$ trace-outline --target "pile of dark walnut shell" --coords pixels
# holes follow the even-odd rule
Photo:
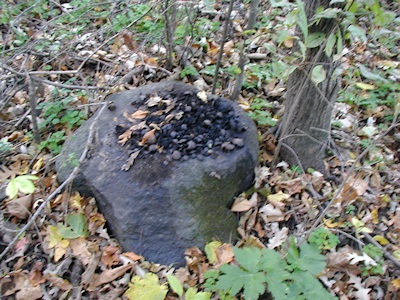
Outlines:
[[[240,137],[240,133],[246,130],[239,121],[232,106],[227,101],[215,96],[207,96],[204,91],[196,93],[191,91],[180,92],[167,91],[151,95],[141,95],[141,101],[133,102],[132,112],[124,112],[126,122],[116,126],[116,133],[118,137],[118,143],[130,150],[131,156],[131,165],[136,158],[145,155],[160,154],[165,156],[164,164],[174,161],[193,159],[203,160],[207,156],[216,157],[219,153],[233,151],[244,146],[244,141]],[[125,169],[129,167],[129,162]]]

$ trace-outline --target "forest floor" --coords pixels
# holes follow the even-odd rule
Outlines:
[[[215,292],[205,278],[206,271],[217,270],[225,263],[233,266],[246,264],[239,256],[238,248],[269,249],[285,257],[300,247],[299,262],[314,264],[299,243],[318,245],[319,249],[314,258],[322,254],[324,261],[316,275],[326,290],[340,299],[400,299],[400,133],[398,115],[400,107],[399,35],[400,27],[398,4],[387,1],[385,8],[397,17],[383,29],[373,26],[367,17],[350,32],[359,38],[344,43],[338,70],[342,81],[331,130],[332,143],[325,164],[332,177],[326,179],[319,171],[309,170],[302,174],[298,167],[279,162],[275,168],[270,167],[276,145],[276,138],[269,130],[279,122],[284,108],[286,78],[292,70],[295,43],[294,30],[287,22],[291,7],[272,7],[267,1],[260,1],[260,14],[255,30],[245,32],[248,4],[234,5],[215,93],[228,98],[232,93],[238,69],[240,45],[245,45],[248,59],[242,91],[237,101],[256,123],[259,129],[260,159],[253,188],[236,198],[231,210],[240,217],[238,242],[234,245],[215,242],[203,249],[191,248],[184,253],[188,265],[181,268],[150,263],[134,252],[123,253],[119,244],[107,233],[107,222],[97,208],[95,200],[59,184],[53,163],[65,139],[101,106],[106,95],[165,80],[179,80],[210,92],[221,42],[228,3],[215,2],[211,8],[200,8],[195,5],[178,6],[174,48],[166,47],[169,8],[156,1],[129,1],[114,4],[83,0],[60,4],[44,1],[2,1],[0,12],[1,47],[0,70],[0,257],[0,295],[6,299],[183,299],[179,287],[168,275],[174,275],[186,291],[186,299],[241,299],[252,287],[243,286],[232,296]],[[145,298],[148,291],[154,292],[154,298]],[[215,281],[228,274],[217,273]],[[293,283],[297,280],[292,268]],[[37,110],[31,110],[36,101]]]

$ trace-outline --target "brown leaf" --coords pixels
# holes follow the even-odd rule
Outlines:
[[[103,250],[101,258],[101,262],[108,268],[114,265],[118,264],[119,260],[120,251],[119,247],[113,246],[105,246]]]
[[[296,178],[294,179],[280,182],[279,181],[277,185],[282,189],[285,189],[285,192],[290,195],[292,195],[300,193],[304,190],[305,186],[303,183],[301,178]]]
[[[71,283],[69,281],[59,277],[57,275],[53,274],[47,274],[46,273],[45,278],[55,286],[59,288],[64,291],[68,291],[72,289],[73,287]]]
[[[137,46],[136,42],[132,39],[132,33],[128,30],[126,29],[122,31],[122,36],[124,43],[128,48],[129,50],[134,51],[136,50],[138,46]]]
[[[3,296],[9,296],[14,294],[18,291],[22,289],[24,285],[27,280],[26,275],[23,270],[19,270],[17,271],[13,271],[7,274],[7,276],[1,277],[0,278],[0,283],[2,288]]]
[[[32,299],[32,300],[41,299],[43,296],[42,290],[40,285],[36,286],[32,286],[29,282],[30,281],[26,280],[24,285],[21,289],[21,290],[16,293],[16,295],[15,299],[17,300],[21,300]]]
[[[155,137],[155,133],[156,129],[153,129],[149,131],[144,134],[144,135],[139,143],[140,146],[142,146],[148,142],[149,140],[154,138]]]
[[[258,198],[258,194],[254,192],[249,201],[248,199],[240,197],[238,198],[237,198],[232,206],[231,211],[236,212],[241,212],[246,211],[252,208],[257,206]]]
[[[120,135],[118,137],[119,141],[117,142],[123,146],[126,142],[131,138],[132,132],[131,128],[130,128]]]
[[[232,262],[234,257],[233,246],[230,244],[228,244],[224,243],[216,249],[215,253],[218,261],[215,265],[216,268],[223,265],[224,264]]]
[[[247,211],[253,207],[253,205],[249,200],[243,199],[237,198],[232,206],[231,211],[236,212],[242,212]]]
[[[139,110],[136,111],[132,114],[131,115],[132,118],[137,119],[144,119],[149,113],[149,111]]]
[[[260,214],[263,218],[266,223],[281,221],[284,219],[284,216],[282,212],[279,208],[275,208],[272,204],[267,204],[260,208],[259,212]]]
[[[11,215],[16,217],[20,219],[25,219],[29,217],[30,216],[30,212],[32,205],[33,196],[31,195],[26,195],[12,200],[7,202],[6,205],[7,212]]]
[[[28,276],[30,284],[33,286],[36,286],[45,282],[47,280],[43,277],[42,272],[43,266],[43,262],[39,261],[35,261],[31,270],[30,271]]]
[[[189,271],[185,268],[179,268],[175,273],[176,278],[183,284],[183,283],[188,281],[190,276],[190,275]]]
[[[197,269],[199,263],[205,262],[206,259],[201,250],[197,247],[193,247],[186,249],[184,253],[187,266],[190,268],[188,269]]]
[[[142,256],[135,254],[137,253],[131,252],[125,252],[121,254],[124,256],[125,256],[130,259],[134,261],[137,261],[143,258]]]
[[[337,202],[341,203],[344,202],[348,204],[349,203],[356,200],[366,192],[368,186],[368,182],[362,179],[358,178],[356,178],[352,176],[345,184],[343,189],[337,198]]]
[[[1,165],[0,168],[0,182],[17,175],[18,174],[18,170],[14,168],[10,168],[5,166],[6,165]]]
[[[90,261],[92,255],[90,251],[89,253],[88,247],[88,243],[90,243],[83,237],[82,237],[70,240],[70,248],[72,249],[72,253],[79,258],[84,265],[89,265]]]
[[[128,171],[133,164],[135,160],[138,156],[141,151],[142,150],[138,150],[131,154],[127,161],[121,168],[121,170],[126,171]]]
[[[100,275],[94,274],[93,280],[89,283],[88,291],[93,291],[99,286],[103,284],[108,283],[123,275],[135,265],[133,264],[128,264],[113,269],[109,269],[102,272]]]
[[[89,264],[84,272],[81,277],[81,284],[85,286],[89,284],[93,279],[95,274],[94,274],[97,268],[100,261],[100,253],[98,252],[94,253],[93,253]]]

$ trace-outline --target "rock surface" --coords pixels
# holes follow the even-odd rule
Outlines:
[[[94,196],[111,232],[121,244],[125,251],[133,251],[144,256],[148,260],[163,264],[184,264],[184,250],[193,246],[203,247],[206,243],[215,239],[228,242],[235,240],[236,224],[235,215],[228,209],[233,197],[251,186],[258,155],[257,131],[255,125],[235,103],[215,96],[206,96],[193,87],[175,82],[166,82],[148,85],[129,91],[108,96],[109,106],[101,115],[96,126],[96,140],[72,185],[83,194]],[[73,168],[68,159],[71,154],[80,156],[85,146],[90,126],[93,121],[93,117],[87,121],[66,141],[62,153],[55,162],[60,182],[66,180]]]

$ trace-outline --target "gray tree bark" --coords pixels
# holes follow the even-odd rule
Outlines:
[[[290,164],[299,166],[305,171],[310,167],[325,173],[325,169],[323,160],[326,156],[326,151],[329,144],[331,122],[334,104],[337,98],[337,94],[339,87],[338,79],[333,76],[336,65],[324,52],[324,43],[322,46],[307,50],[305,62],[294,72],[290,76],[287,83],[287,97],[280,135],[280,144],[277,149],[282,159]],[[309,34],[316,32],[323,32],[328,36],[336,28],[336,23],[334,19],[324,19],[319,24],[309,28]],[[328,7],[330,0],[304,0],[304,4],[309,22],[318,6]],[[322,65],[326,73],[326,79],[317,85],[311,80],[311,71],[317,65]]]

